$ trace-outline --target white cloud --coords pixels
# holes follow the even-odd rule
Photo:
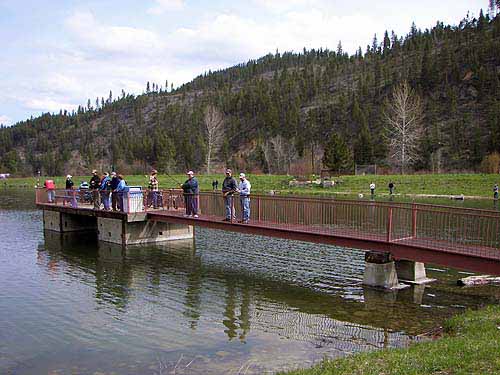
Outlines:
[[[184,5],[184,0],[155,0],[156,5],[148,9],[147,12],[150,14],[159,15],[169,11],[178,11],[183,9],[185,4]]]
[[[0,115],[0,124],[4,125],[5,126],[10,125],[12,120],[7,116],[3,115]]]
[[[311,7],[321,5],[319,0],[253,0],[254,3],[263,8],[270,11],[278,13],[291,10],[300,7]]]
[[[376,19],[372,17],[356,14],[349,16],[338,16],[316,8],[312,8],[304,11],[291,11],[275,18],[273,22],[265,23],[259,22],[249,17],[244,17],[234,14],[220,14],[211,19],[206,20],[191,28],[182,28],[177,30],[168,37],[168,45],[172,48],[175,55],[191,61],[202,61],[216,63],[224,62],[230,64],[243,62],[248,59],[256,58],[279,49],[281,51],[301,51],[303,47],[312,48],[327,47],[331,49],[335,49],[339,40],[343,43],[344,49],[353,53],[359,45],[369,43],[375,32],[382,33],[384,29],[382,24]],[[360,26],[352,30],[353,24]]]
[[[74,109],[78,104],[85,105],[89,97],[94,106],[96,96],[108,98],[110,88],[116,98],[123,88],[127,93],[140,94],[148,81],[163,85],[166,79],[177,86],[210,69],[216,70],[257,58],[274,51],[302,51],[302,47],[335,49],[340,39],[345,50],[352,54],[361,44],[363,51],[376,32],[380,42],[384,29],[395,30],[400,36],[408,31],[412,21],[422,28],[433,26],[438,18],[456,22],[471,6],[468,0],[455,0],[451,9],[450,3],[425,0],[416,3],[381,0],[372,8],[370,2],[343,2],[328,0],[251,0],[247,2],[207,2],[201,7],[188,7],[185,0],[148,0],[142,9],[153,15],[177,10],[174,22],[164,22],[159,18],[134,15],[124,9],[124,15],[135,21],[109,24],[104,20],[123,18],[102,13],[64,9],[69,16],[59,25],[63,28],[56,34],[41,28],[41,36],[33,38],[31,49],[24,43],[17,43],[20,49],[17,55],[8,53],[0,61],[0,71],[18,72],[0,79],[0,98],[3,114],[16,121],[36,111],[57,111],[61,108]],[[45,22],[55,22],[49,16]]]
[[[163,49],[164,45],[158,35],[151,31],[144,29],[125,26],[109,26],[98,22],[92,13],[88,12],[76,12],[65,21],[66,26],[76,40],[84,46],[94,51],[101,52],[108,54],[137,54],[150,55],[156,51]]]
[[[70,111],[79,108],[77,104],[56,101],[50,98],[44,99],[33,98],[28,100],[24,101],[25,106],[31,109],[44,111],[57,112],[62,109],[63,110],[65,109]]]

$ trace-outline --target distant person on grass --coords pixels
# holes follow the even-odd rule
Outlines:
[[[233,200],[233,196],[237,189],[237,183],[234,177],[232,177],[232,170],[228,168],[225,173],[226,175],[223,181],[222,186],[222,192],[224,201],[225,211],[225,217],[222,221],[231,221],[231,218],[235,219]]]
[[[496,200],[498,200],[499,194],[499,188],[498,183],[495,183],[494,188],[493,186],[494,198]]]
[[[394,193],[394,189],[395,187],[393,182],[391,182],[393,181],[389,182],[388,186],[390,195],[393,195]]]
[[[93,170],[92,172],[92,176],[89,182],[89,186],[91,191],[92,197],[93,207],[96,211],[100,209],[100,204],[99,189],[101,182],[101,180],[98,175],[97,170]]]
[[[370,187],[371,196],[373,197],[375,193],[375,187],[376,187],[374,182],[372,181],[369,187]]]
[[[185,204],[185,217],[191,217],[198,218],[198,202],[199,188],[197,179],[194,176],[194,171],[188,171],[187,174],[188,178],[181,186],[183,192]]]

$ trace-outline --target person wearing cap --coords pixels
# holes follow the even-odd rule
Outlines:
[[[222,221],[231,221],[231,218],[235,217],[234,211],[233,200],[233,195],[237,190],[237,184],[236,180],[232,176],[232,170],[228,168],[225,173],[226,175],[223,181],[222,186],[222,192],[224,201],[225,209],[225,217]]]
[[[124,179],[123,175],[119,174],[117,177],[118,183],[118,185],[115,190],[116,194],[116,198],[118,205],[118,210],[123,212],[124,210],[125,212],[124,205],[124,200],[127,196],[126,195],[128,192],[128,188],[125,180]]]
[[[246,179],[246,175],[244,173],[240,173],[239,177],[240,181],[237,191],[239,192],[240,196],[240,201],[241,207],[242,217],[240,222],[244,224],[248,224],[250,217],[250,194],[251,186],[250,182]]]
[[[109,211],[110,209],[110,182],[111,180],[109,176],[109,173],[105,172],[102,177],[99,188],[100,196],[102,202],[104,207],[104,210]]]
[[[198,182],[194,175],[194,171],[187,171],[188,179],[181,186],[183,192],[185,203],[185,207],[186,211],[185,216],[187,217],[191,216],[197,218],[198,216],[198,197],[199,191]]]
[[[74,208],[77,208],[77,203],[75,191],[73,190],[74,186],[74,182],[72,180],[72,176],[68,174],[66,177],[65,187],[66,189],[66,194],[68,198],[67,201],[69,201],[70,206]]]
[[[148,201],[148,205],[149,207],[152,203],[154,209],[158,208],[159,194],[159,182],[157,178],[157,171],[153,169],[149,178],[149,182],[148,189],[149,187]]]
[[[99,189],[101,181],[97,173],[97,169],[92,171],[92,176],[89,182],[89,185],[92,195],[93,208],[96,210],[100,209]]]
[[[117,211],[118,198],[118,194],[116,190],[119,184],[119,181],[116,172],[113,171],[111,174],[111,179],[110,184],[109,186],[111,191],[112,209],[113,211]]]

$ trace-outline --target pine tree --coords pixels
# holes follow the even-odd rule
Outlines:
[[[324,150],[323,165],[331,170],[339,173],[352,171],[352,156],[350,151],[344,139],[339,136],[333,132],[328,141],[325,145]]]

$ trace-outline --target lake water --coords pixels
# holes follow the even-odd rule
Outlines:
[[[0,374],[258,374],[308,366],[326,357],[337,357],[356,352],[388,347],[403,347],[419,339],[419,335],[438,326],[452,314],[498,302],[500,294],[494,287],[462,288],[455,286],[456,280],[468,274],[428,265],[428,276],[438,280],[424,287],[412,287],[395,292],[382,292],[362,287],[363,251],[201,229],[197,229],[194,241],[171,242],[163,245],[126,248],[97,242],[94,234],[64,235],[43,231],[41,212],[34,210],[32,191],[0,189]]]

